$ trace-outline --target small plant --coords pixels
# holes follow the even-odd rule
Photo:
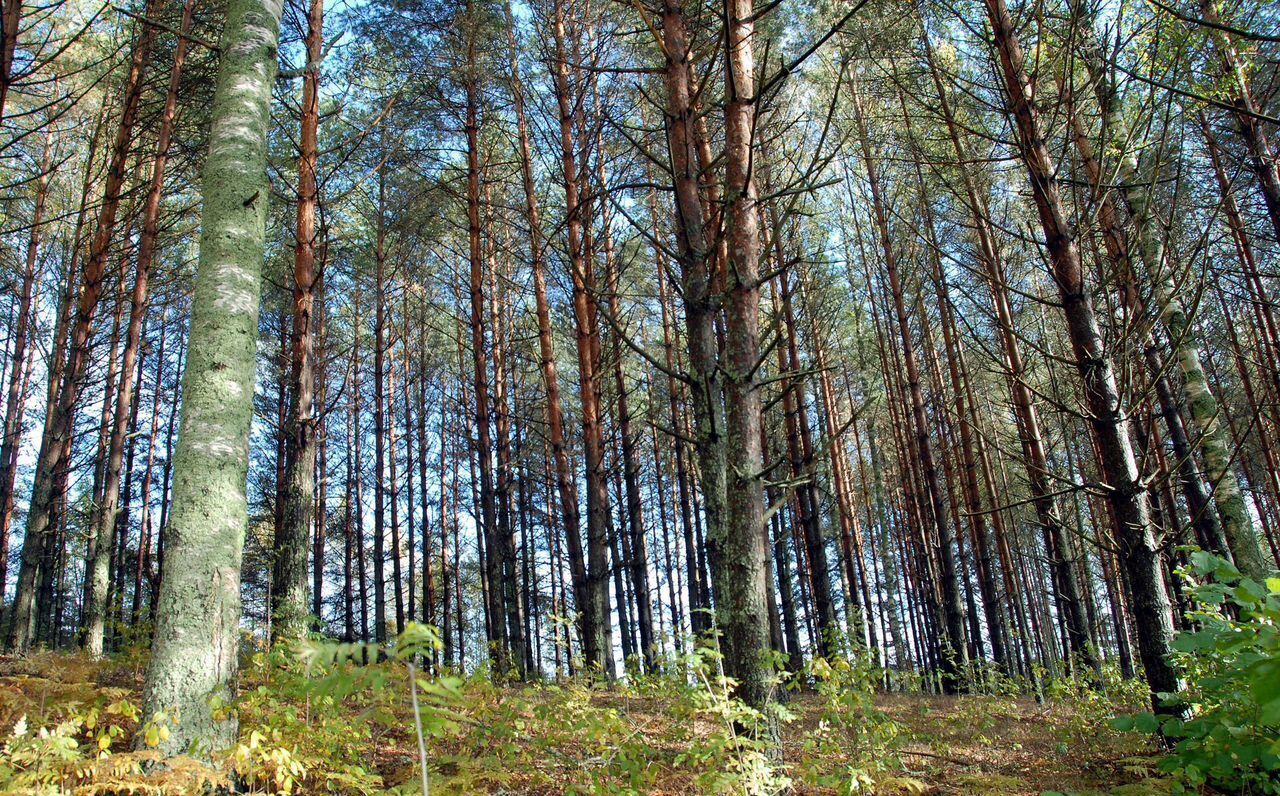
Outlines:
[[[401,666],[406,674],[413,713],[421,789],[424,796],[429,792],[429,773],[426,739],[456,727],[452,708],[461,695],[459,678],[446,676],[430,679],[419,677],[418,661],[428,661],[444,647],[439,632],[435,627],[412,622],[385,647],[355,643],[309,642],[302,645],[298,659],[307,674],[300,682],[309,712],[315,700],[330,708],[338,700],[357,691],[367,689],[380,694]],[[346,737],[333,739],[349,753],[350,763],[333,782],[335,793],[365,792],[366,778],[370,789],[374,785],[358,762],[363,759],[368,744],[355,743],[349,732]],[[381,721],[395,720],[390,712],[375,705],[373,713]],[[271,760],[272,767],[291,764],[291,760]],[[343,721],[338,728],[350,730],[350,723]],[[363,664],[389,662],[391,667]]]
[[[1194,789],[1206,785],[1225,791],[1258,794],[1280,794],[1280,577],[1268,578],[1264,584],[1244,576],[1228,561],[1197,549],[1190,554],[1191,565],[1182,573],[1195,608],[1188,614],[1194,629],[1179,634],[1173,642],[1175,659],[1189,684],[1179,693],[1162,695],[1167,705],[1179,705],[1184,715],[1143,713],[1115,718],[1114,727],[1149,733],[1160,733],[1173,744],[1172,754],[1160,766]]]
[[[841,655],[830,659],[816,658],[806,667],[805,678],[813,683],[819,700],[818,724],[803,737],[805,755],[801,764],[805,780],[834,789],[843,794],[874,792],[887,772],[902,768],[896,752],[906,737],[905,728],[876,707],[874,701],[875,690],[881,679],[881,670],[871,664],[865,656],[848,657]]]
[[[24,715],[14,726],[0,753],[0,792],[28,792],[34,794],[57,793],[72,764],[84,758],[79,739],[81,722],[74,720],[64,721],[52,727],[31,728]]]
[[[705,792],[749,794],[753,796],[786,792],[793,783],[781,761],[777,744],[778,726],[795,718],[784,706],[775,703],[767,712],[752,708],[734,696],[735,682],[722,673],[719,652],[705,646],[699,646],[690,653],[689,668],[695,677],[695,686],[688,690],[686,699],[677,706],[709,725],[709,729],[683,753],[676,757],[676,765],[689,765],[703,770],[696,780]]]

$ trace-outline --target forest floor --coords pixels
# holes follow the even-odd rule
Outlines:
[[[1160,778],[1156,747],[1142,736],[1110,729],[1111,703],[1101,695],[1064,694],[1041,703],[1029,698],[992,696],[936,697],[914,694],[860,694],[842,685],[795,693],[788,701],[781,766],[733,737],[734,708],[706,681],[703,688],[661,680],[604,690],[577,684],[501,687],[476,679],[438,685],[432,680],[419,690],[433,793],[561,794],[614,793],[690,794],[744,792],[750,780],[769,788],[789,779],[793,794],[1128,794],[1172,793],[1172,781]],[[298,686],[306,678],[258,658],[241,674],[240,743],[214,775],[145,773],[149,752],[130,752],[134,735],[153,731],[137,716],[144,663],[137,654],[94,663],[77,656],[43,654],[27,659],[0,659],[0,793],[188,793],[196,780],[241,793],[420,794],[416,735],[404,669],[381,665],[373,678],[332,677],[321,692]]]

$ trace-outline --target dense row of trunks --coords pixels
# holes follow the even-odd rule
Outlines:
[[[801,673],[807,660],[849,653],[882,668],[883,685],[961,693],[1007,677],[1036,690],[1047,676],[1144,676],[1153,696],[1178,691],[1181,676],[1168,654],[1187,607],[1177,572],[1194,543],[1259,579],[1275,568],[1279,532],[1280,340],[1272,298],[1280,208],[1271,98],[1255,96],[1248,50],[1213,0],[1171,23],[1225,86],[1226,101],[1149,80],[1168,104],[1159,135],[1195,134],[1175,148],[1152,135],[1158,104],[1127,90],[1128,55],[1110,50],[1102,10],[1071,0],[1040,28],[1001,0],[983,0],[986,28],[966,35],[934,8],[893,15],[874,4],[803,24],[773,53],[778,22],[750,0],[637,2],[625,22],[582,0],[363,8],[338,23],[373,42],[377,56],[330,66],[322,0],[311,0],[294,16],[301,67],[276,81],[278,6],[269,0],[232,2],[218,52],[204,42],[205,10],[148,0],[92,111],[84,92],[21,136],[39,93],[13,72],[22,5],[4,4],[0,111],[32,174],[8,190],[3,442],[0,446],[0,587],[6,648],[80,645],[93,656],[152,637],[148,709],[185,709],[170,749],[219,735],[204,696],[230,683],[242,628],[270,643],[322,634],[385,643],[415,620],[441,628],[435,667],[488,665],[503,678],[660,672],[697,647],[717,647],[741,697],[756,707],[777,699],[777,670]],[[193,243],[193,163],[201,162],[199,259],[193,274],[174,252]],[[209,109],[185,106],[183,88],[219,72]],[[280,145],[271,126],[272,88],[290,98]],[[360,83],[362,62],[403,81],[393,89]],[[344,111],[328,81],[345,74],[360,100]],[[205,124],[210,129],[204,158],[175,155]],[[269,214],[268,160],[290,214]],[[85,162],[72,181],[56,165],[70,150]]]

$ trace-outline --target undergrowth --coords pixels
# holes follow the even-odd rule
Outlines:
[[[1207,552],[1192,550],[1189,567],[1181,573],[1194,606],[1188,617],[1193,626],[1173,639],[1174,657],[1184,675],[1186,684],[1180,692],[1162,695],[1167,711],[1160,714],[1144,712],[1116,717],[1114,727],[1148,734],[1160,733],[1172,746],[1172,754],[1161,763],[1161,769],[1175,775],[1186,792],[1198,792],[1206,785],[1225,793],[1280,794],[1280,576],[1260,581],[1243,576],[1232,563]]]
[[[259,650],[243,661],[235,703],[216,706],[218,715],[238,720],[239,743],[212,761],[160,758],[157,747],[170,717],[142,715],[139,695],[146,654],[140,646],[98,663],[76,655],[43,654],[6,663],[0,682],[0,794],[181,794],[208,792],[267,794],[455,794],[485,792],[593,794],[696,793],[924,793],[936,769],[923,764],[952,752],[940,731],[880,708],[876,691],[885,675],[857,653],[815,660],[799,673],[779,675],[777,707],[766,714],[738,702],[715,654],[704,648],[665,663],[664,672],[609,685],[586,679],[516,685],[495,683],[489,672],[422,674],[422,663],[432,660],[440,642],[434,629],[415,624],[386,647],[314,641],[299,648]],[[954,713],[944,720],[976,733],[990,731],[1030,702],[1010,696],[976,696],[937,704]],[[1055,698],[1085,703],[1054,725],[1081,745],[1106,725],[1106,693],[1062,682]]]

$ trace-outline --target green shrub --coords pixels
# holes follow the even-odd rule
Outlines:
[[[1161,766],[1192,788],[1208,785],[1229,792],[1280,794],[1280,610],[1280,577],[1269,578],[1263,583],[1244,577],[1232,564],[1219,557],[1198,550],[1191,553],[1191,566],[1183,573],[1194,608],[1188,616],[1195,628],[1179,634],[1173,642],[1175,661],[1183,671],[1187,684],[1179,693],[1161,695],[1166,705],[1180,707],[1169,714],[1142,713],[1117,718],[1113,724],[1119,728],[1161,734],[1173,744],[1172,754]]]

